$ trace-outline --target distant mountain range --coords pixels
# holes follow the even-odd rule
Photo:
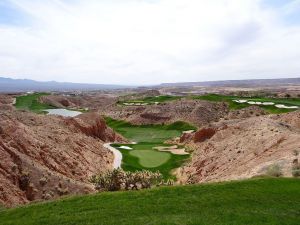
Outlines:
[[[81,91],[104,90],[118,89],[133,88],[137,88],[138,86],[115,85],[103,84],[90,84],[80,83],[60,82],[52,81],[44,82],[27,79],[15,79],[0,77],[0,92],[17,92],[40,91]],[[153,86],[144,86],[145,88],[150,87],[154,88],[169,87],[193,87],[197,86],[206,87],[256,87],[277,86],[296,85],[300,85],[300,78],[283,78],[281,79],[262,79],[240,80],[209,81],[201,82],[193,82],[171,83],[163,83],[159,85]]]
[[[159,86],[163,87],[190,87],[194,86],[211,87],[254,87],[273,86],[294,85],[300,85],[300,78],[283,78],[281,79],[259,79],[239,80],[232,80],[216,81],[196,82],[192,82],[172,83],[164,83]]]
[[[79,83],[59,82],[53,81],[43,82],[26,79],[15,79],[0,77],[0,92],[17,92],[40,91],[73,91],[77,90],[81,91],[88,90],[102,90],[115,89],[130,88],[134,86],[117,85],[99,84],[87,84]]]

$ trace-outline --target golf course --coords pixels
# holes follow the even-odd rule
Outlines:
[[[119,101],[118,104],[127,106],[142,105],[148,105],[159,104],[164,102],[177,100],[182,98],[182,96],[177,96],[163,95],[159,95],[161,96],[147,97],[140,99],[138,98],[133,100],[123,101]]]
[[[177,100],[184,98],[198,100],[203,100],[217,102],[224,102],[228,103],[230,109],[235,110],[242,109],[250,106],[253,101],[253,105],[257,105],[265,110],[270,113],[283,113],[290,112],[296,110],[300,107],[300,98],[271,98],[258,96],[256,97],[243,97],[226,95],[212,94],[208,94],[206,95],[201,95],[179,96],[162,95],[160,96],[148,97],[140,99],[139,98],[131,100],[125,101],[119,101],[118,104],[125,106],[143,106],[148,105],[159,104],[165,102]],[[270,103],[264,105],[263,103]],[[260,104],[254,104],[258,102]],[[241,102],[238,101],[241,100]]]
[[[267,111],[267,112],[276,114],[277,113],[284,113],[294,111],[298,109],[279,108],[275,106],[277,105],[296,106],[300,108],[300,98],[277,98],[255,97],[244,97],[232,96],[213,94],[209,94],[207,95],[197,96],[193,96],[190,98],[195,99],[218,102],[226,102],[229,104],[229,108],[232,110],[242,109],[250,106],[251,105],[247,102],[256,102],[263,103],[265,102],[270,103],[274,103],[274,105],[257,105],[260,107]],[[241,100],[243,101],[240,103],[236,102]]]
[[[47,113],[43,110],[52,109],[56,108],[50,105],[41,103],[38,99],[42,96],[49,95],[48,93],[35,93],[33,94],[29,94],[20,96],[16,98],[16,102],[15,107],[18,109],[28,110],[32,111],[36,113],[41,113],[45,114]]]
[[[94,225],[118,224],[119,225],[164,225],[168,224],[189,225],[203,224],[208,225],[258,225],[262,224],[283,225],[299,225],[300,219],[300,180],[288,178],[265,178],[263,179],[253,179],[242,181],[183,186],[163,187],[147,190],[124,192],[107,192],[91,195],[84,196],[68,197],[60,200],[33,204],[16,208],[0,211],[0,220],[1,225],[14,225],[18,224],[27,225],[39,224],[56,225],[73,225],[77,224]]]
[[[171,173],[172,170],[179,167],[189,158],[189,154],[174,154],[167,149],[173,145],[164,144],[164,141],[181,135],[183,131],[196,129],[195,127],[183,122],[178,122],[168,125],[133,125],[124,121],[120,121],[109,118],[106,118],[107,124],[130,141],[135,143],[133,144],[121,144],[123,143],[112,144],[111,146],[117,149],[122,153],[123,159],[121,167],[126,171],[133,171],[146,169],[151,171],[155,171],[159,170],[164,176],[164,178],[175,178]],[[162,151],[156,150],[160,147],[164,147],[168,150]],[[174,146],[171,148],[184,148],[181,146]]]

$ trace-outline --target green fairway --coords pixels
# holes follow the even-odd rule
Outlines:
[[[181,135],[183,131],[190,130],[196,130],[196,127],[193,126],[184,122],[179,121],[169,125],[133,125],[124,121],[116,120],[106,117],[105,119],[108,126],[112,128],[117,132],[121,134],[128,139],[132,141],[139,142],[161,143],[166,140]]]
[[[300,98],[275,98],[255,97],[247,97],[229,96],[213,94],[207,94],[209,95],[197,96],[192,96],[193,99],[197,99],[210,101],[223,102],[228,102],[230,109],[234,110],[239,109],[245,108],[251,106],[247,103],[239,103],[232,101],[235,100],[243,100],[263,102],[272,102],[276,104],[284,104],[287,106],[299,106],[300,108]],[[290,109],[278,108],[273,105],[268,106],[264,105],[260,105],[258,106],[266,110],[267,112],[272,113],[284,113],[288,112],[295,111],[295,109]]]
[[[171,225],[175,224],[180,225],[194,225],[198,224],[213,225],[300,225],[300,179],[285,179],[257,179],[233,182],[187,186],[164,187],[147,190],[124,192],[109,192],[85,196],[68,198],[52,202],[40,203],[0,212],[0,225],[14,225],[18,224],[27,225],[43,224],[52,225],[111,225]]]
[[[169,152],[160,152],[152,148],[159,146],[171,146],[166,144],[150,143],[139,143],[137,144],[126,144],[125,146],[131,147],[134,150],[125,150],[117,147],[125,145],[121,144],[112,144],[111,146],[115,147],[122,153],[123,157],[122,164],[122,168],[127,171],[131,171],[133,172],[138,170],[142,170],[146,169],[155,172],[158,170],[162,173],[165,179],[171,178],[175,180],[175,176],[170,173],[173,169],[181,166],[189,157],[189,155],[176,155]],[[149,168],[149,161],[144,164],[142,163],[146,161],[146,159],[150,159],[153,163],[162,162],[161,161],[160,157],[166,158],[168,154],[168,160],[161,164],[153,168],[153,164]],[[139,155],[140,157],[131,155],[131,151],[136,151],[141,152]],[[141,153],[144,151],[148,152],[146,154]],[[145,156],[145,159],[142,157]]]
[[[41,103],[38,101],[39,97],[46,95],[50,95],[46,93],[36,93],[34,94],[30,94],[22,96],[17,97],[15,107],[18,109],[23,109],[32,111],[38,113],[45,113],[43,110],[56,108],[55,107],[45,104]]]
[[[141,104],[139,103],[146,105],[158,104],[164,102],[177,100],[183,98],[180,96],[176,96],[162,95],[160,96],[148,97],[140,99],[138,98],[133,100],[123,101],[119,101],[118,104],[125,105],[130,105]]]
[[[176,178],[171,173],[172,170],[181,166],[189,157],[189,155],[175,155],[169,152],[161,152],[152,148],[159,146],[170,146],[162,143],[171,138],[181,135],[184,130],[196,130],[196,127],[195,127],[183,122],[178,122],[168,125],[133,125],[124,121],[114,120],[110,118],[106,118],[107,125],[131,141],[138,142],[137,144],[125,144],[124,145],[133,149],[129,150],[119,148],[122,144],[112,144],[111,146],[116,148],[123,154],[122,166],[123,170],[132,171],[147,169],[153,171],[159,170],[164,176],[164,178]]]

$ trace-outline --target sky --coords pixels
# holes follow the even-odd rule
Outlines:
[[[0,77],[23,78],[45,81],[53,80],[67,82],[143,85],[170,82],[193,82],[197,81],[272,78],[300,77],[300,0],[42,0],[0,0]]]

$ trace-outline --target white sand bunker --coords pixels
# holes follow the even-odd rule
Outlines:
[[[289,109],[297,109],[300,107],[296,106],[287,106],[282,104],[278,104],[274,106],[278,108]]]
[[[166,152],[171,152],[172,154],[179,155],[186,155],[190,154],[186,152],[184,148],[180,149],[179,150],[177,145],[173,145],[175,146],[160,146],[152,148],[155,149],[159,151]]]
[[[249,100],[233,100],[234,102],[241,103],[245,103]]]
[[[274,105],[276,103],[272,102],[264,102],[261,104],[266,105]]]
[[[249,101],[246,103],[253,105],[262,105],[264,103],[260,102],[253,101]]]
[[[297,109],[300,107],[296,106],[287,106],[283,104],[276,104],[276,106],[274,102],[262,102],[256,101],[240,100],[233,100],[234,102],[241,103],[247,103],[251,105],[260,105],[271,106],[275,105],[275,107],[285,109]]]
[[[128,150],[132,150],[132,148],[128,146],[121,146],[117,148]]]
[[[186,130],[188,131],[184,131],[181,133],[186,134],[190,134],[196,132],[193,130]]]
[[[148,103],[125,103],[127,102],[123,103],[123,105],[130,106],[144,106],[150,104]]]

